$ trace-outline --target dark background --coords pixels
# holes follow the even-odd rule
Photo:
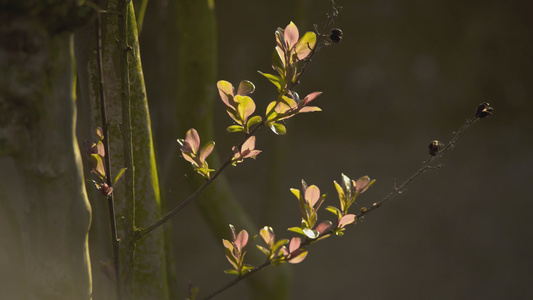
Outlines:
[[[403,195],[391,201],[348,229],[345,237],[328,239],[311,247],[309,257],[301,264],[283,267],[293,270],[293,299],[525,299],[533,297],[533,232],[531,185],[533,177],[531,98],[533,77],[533,3],[528,1],[396,1],[392,0],[338,1],[342,11],[334,24],[344,32],[343,42],[322,49],[313,59],[297,91],[303,96],[316,90],[325,92],[315,102],[324,112],[296,116],[287,123],[288,135],[278,137],[264,130],[258,134],[257,148],[264,151],[258,157],[226,172],[236,195],[258,224],[272,226],[280,238],[291,236],[285,228],[299,225],[300,219],[296,201],[289,188],[299,188],[301,179],[318,186],[329,195],[325,205],[339,205],[332,180],[339,181],[341,172],[353,178],[366,175],[378,180],[359,200],[359,207],[378,201],[391,191],[394,177],[400,182],[411,175],[428,156],[426,147],[433,138],[446,143],[481,102],[491,102],[495,115],[477,123],[462,136],[454,149],[441,160],[445,167],[419,177]],[[294,21],[302,33],[325,23],[328,1],[273,1],[217,0],[216,5],[218,23],[219,77],[236,85],[244,79],[254,82],[257,89],[253,96],[261,113],[276,94],[273,86],[255,71],[271,72],[270,63],[275,29]],[[196,209],[190,208],[174,223],[183,228],[176,246],[180,269],[177,284],[184,287],[190,279],[206,294],[234,277],[221,272],[230,267],[224,256],[220,240],[212,238]],[[232,123],[217,99],[215,139],[224,158],[235,139],[224,130]],[[218,299],[247,299],[247,285],[240,283]],[[279,211],[266,210],[264,202],[277,203]],[[168,139],[174,140],[184,134],[169,132]],[[323,211],[318,219],[333,218],[330,213]],[[164,193],[165,197],[173,197],[171,186]],[[150,100],[150,80],[146,81]]]

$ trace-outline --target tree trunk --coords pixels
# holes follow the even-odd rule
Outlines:
[[[140,240],[134,241],[134,234],[137,227],[146,227],[160,217],[160,200],[158,179],[151,133],[151,127],[140,57],[133,4],[129,3],[124,11],[119,0],[98,1],[99,8],[111,12],[101,14],[101,33],[103,68],[103,82],[106,107],[111,167],[111,179],[115,177],[120,169],[131,164],[124,176],[114,188],[117,226],[120,243],[121,270],[124,299],[168,299],[163,231],[157,230]],[[76,36],[76,49],[81,97],[87,109],[82,112],[90,115],[90,125],[87,125],[86,135],[102,125],[99,91],[100,73],[98,68],[97,29],[94,23],[78,32]],[[102,297],[110,297],[105,289],[108,284],[99,274],[95,280],[95,295],[101,293]],[[111,258],[108,241],[91,247],[102,256],[106,253],[101,247],[107,247],[107,257]],[[108,223],[107,213],[95,217],[95,221],[104,224],[98,227],[103,229]],[[99,230],[99,241],[109,240],[110,231]],[[130,115],[124,103],[129,103]],[[127,116],[131,116],[131,126],[127,121]],[[94,203],[101,207],[103,203]],[[101,289],[96,283],[102,283]],[[99,202],[103,199],[92,199]],[[127,67],[125,60],[127,55]]]
[[[3,299],[91,299],[92,295],[90,264],[87,239],[91,216],[91,210],[86,196],[80,156],[75,135],[75,104],[72,35],[68,30],[73,25],[66,22],[77,16],[79,8],[76,1],[65,0],[46,5],[41,4],[37,1],[3,1],[0,7],[0,17],[2,24],[0,31],[0,151],[0,222],[2,241],[0,248],[0,289]]]

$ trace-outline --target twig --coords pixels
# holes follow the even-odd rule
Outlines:
[[[393,190],[389,194],[379,201],[372,204],[372,206],[368,208],[363,208],[359,214],[357,214],[357,220],[372,211],[382,206],[386,202],[399,195],[406,190],[407,186],[412,182],[419,176],[429,170],[434,169],[440,166],[433,166],[432,163],[437,159],[443,156],[446,151],[453,148],[456,142],[463,132],[480,119],[477,116],[472,119],[468,119],[458,131],[454,133],[451,140],[441,148],[435,156],[431,156],[427,161],[423,162],[421,167],[416,171],[399,186],[396,186],[396,180],[394,183]]]
[[[202,299],[205,300],[212,299],[212,298],[233,286],[239,282],[243,279],[257,272],[270,265],[271,265],[272,260],[268,260],[261,265],[253,269],[241,276],[240,276],[229,282],[217,290],[210,294],[204,298]]]

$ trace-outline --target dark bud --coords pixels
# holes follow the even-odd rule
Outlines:
[[[493,108],[492,108],[488,102],[484,102],[484,103],[479,104],[476,110],[476,112],[475,116],[478,118],[485,118],[492,115]]]
[[[338,43],[342,40],[343,36],[341,29],[337,28],[335,28],[331,30],[330,38],[332,42],[337,43]]]
[[[433,156],[437,155],[440,150],[442,146],[439,142],[438,140],[433,140],[429,145],[429,153],[432,157]]]
[[[109,196],[111,195],[113,191],[113,187],[108,186],[108,184],[106,183],[104,183],[99,186],[100,193],[101,191],[105,196]]]

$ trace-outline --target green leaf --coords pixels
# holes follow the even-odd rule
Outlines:
[[[103,160],[101,156],[97,154],[91,154],[91,159],[93,166],[93,168],[92,172],[98,176],[98,177],[104,181],[105,181],[106,177],[104,165]]]
[[[273,52],[272,59],[272,67],[277,71],[280,76],[280,78],[282,78],[285,72],[285,61],[283,55],[283,54],[280,49],[276,47]]]
[[[266,256],[270,256],[271,253],[270,250],[262,246],[258,245],[256,245],[257,248],[263,252]]]
[[[227,128],[226,130],[231,133],[236,132],[245,132],[245,130],[243,126],[241,125],[232,125],[228,127]]]
[[[255,103],[251,97],[247,96],[243,96],[237,95],[234,99],[238,104],[237,109],[239,120],[241,124],[245,124],[245,123],[250,115],[254,112],[256,107]]]
[[[240,276],[239,272],[233,269],[228,269],[223,271],[227,274],[236,275],[238,276],[239,274]]]
[[[125,172],[127,168],[122,168],[117,175],[114,180],[112,184],[113,187],[118,181],[124,173]]]
[[[201,148],[199,152],[199,158],[201,162],[205,162],[206,158],[211,154],[215,146],[215,142],[214,141],[210,141]]]
[[[272,249],[272,253],[276,253],[281,247],[289,242],[289,240],[287,239],[282,239],[278,241],[273,245]]]
[[[301,229],[303,228],[297,227],[292,227],[287,229],[289,230],[287,231],[291,231],[305,236],[305,234],[303,230]]]
[[[285,83],[281,77],[273,75],[268,73],[264,73],[260,71],[258,71],[259,73],[265,77],[273,84],[277,87],[278,91],[281,91],[285,85]]]
[[[298,58],[298,60],[302,60],[306,58],[310,53],[314,47],[316,43],[316,34],[313,32],[306,32],[298,42],[295,47],[295,51]]]
[[[292,188],[289,190],[296,196],[299,201],[300,199],[300,190]]]
[[[324,208],[328,211],[334,214],[339,218],[342,216],[341,212],[338,208],[331,206],[327,206],[329,207]]]
[[[260,116],[253,116],[253,117],[249,119],[246,125],[246,129],[248,130],[254,126],[258,124],[262,121],[262,117]]]
[[[267,107],[266,111],[267,121],[271,121],[275,119],[277,117],[277,113],[276,113],[274,108],[275,108],[278,102],[276,101],[271,101]]]
[[[302,262],[306,257],[308,253],[308,250],[304,249],[301,249],[299,253],[298,253],[289,260],[289,263],[294,264],[296,264]]]
[[[286,129],[284,125],[277,123],[274,123],[270,124],[270,126],[271,130],[277,135],[285,135],[286,133]]]

